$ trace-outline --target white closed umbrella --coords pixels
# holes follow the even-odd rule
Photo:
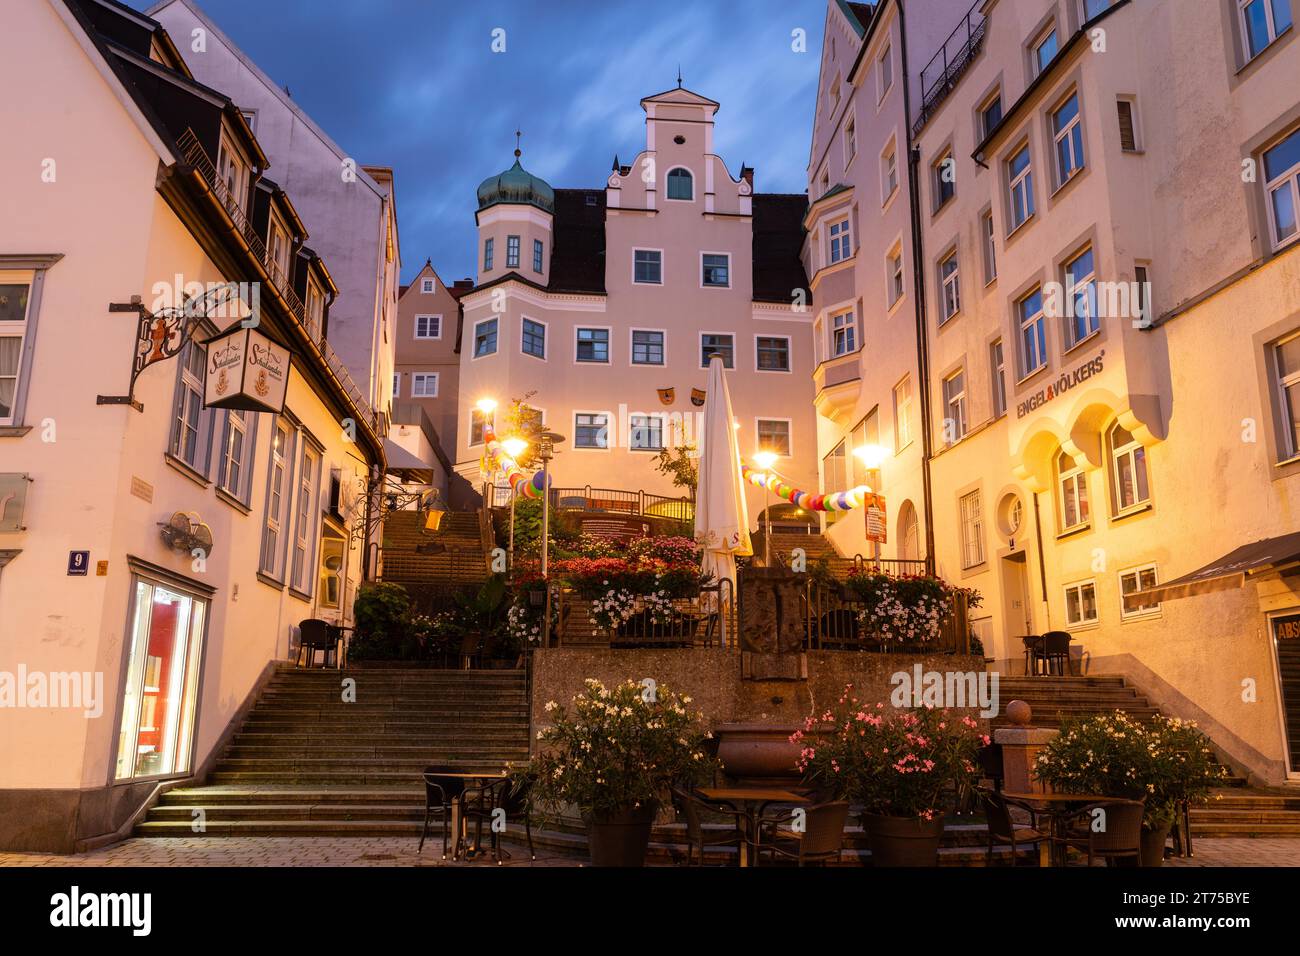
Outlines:
[[[736,583],[736,557],[753,555],[738,443],[722,357],[714,354],[709,364],[695,511],[695,534],[703,549],[702,566],[704,573],[713,575],[720,583],[724,578],[730,581],[733,595]]]

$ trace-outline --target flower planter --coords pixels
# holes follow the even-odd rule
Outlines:
[[[798,779],[803,776],[797,765],[801,747],[800,743],[789,740],[797,728],[789,725],[746,723],[720,725],[714,731],[719,740],[718,757],[726,773],[732,778],[764,780]]]
[[[944,828],[942,816],[927,820],[917,817],[898,817],[863,813],[861,821],[868,837],[873,867],[930,867],[938,865],[938,851]]]
[[[629,808],[606,814],[588,816],[587,821],[590,859],[594,867],[640,867],[644,866],[651,830],[658,808],[653,804],[647,804],[637,808]]]
[[[1153,829],[1142,827],[1140,847],[1141,851],[1140,862],[1141,867],[1161,867],[1163,863],[1165,845],[1171,829],[1171,823],[1166,823]]]

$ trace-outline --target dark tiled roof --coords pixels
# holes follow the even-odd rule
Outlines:
[[[804,234],[802,222],[808,203],[805,194],[757,194],[753,194],[753,299],[757,301],[790,303],[795,289],[804,289],[806,303],[812,301],[801,257]]]
[[[874,6],[870,3],[848,2],[847,5],[857,19],[860,25],[864,30],[870,23],[874,14]]]
[[[605,293],[605,192],[600,189],[555,189],[554,233],[549,288],[554,291]]]

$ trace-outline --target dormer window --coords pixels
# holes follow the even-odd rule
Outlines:
[[[320,289],[315,282],[309,281],[307,287],[307,292],[305,308],[308,330],[313,340],[319,340],[323,325],[324,296]]]
[[[693,201],[693,177],[689,170],[679,167],[670,170],[667,176],[667,198],[671,200]]]
[[[290,236],[288,230],[277,217],[273,215],[270,222],[268,240],[269,266],[273,279],[277,285],[287,285],[289,273]]]
[[[218,181],[217,187],[219,196],[229,210],[237,210],[242,214],[246,209],[246,200],[249,175],[249,164],[227,139],[223,133],[220,144],[217,163]]]

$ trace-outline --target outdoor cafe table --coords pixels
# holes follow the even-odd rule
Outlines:
[[[460,853],[465,841],[464,822],[462,810],[462,798],[459,794],[451,800],[451,817],[450,826],[455,836],[453,847],[453,860],[459,859]],[[431,776],[466,780],[467,788],[474,781],[505,778],[507,774],[505,769],[473,772],[459,771],[437,771],[430,774]],[[465,849],[467,860],[477,855],[481,850],[476,841],[475,847]]]
[[[1065,835],[1063,821],[1083,808],[1092,804],[1110,802],[1116,798],[1093,794],[1055,793],[1031,793],[1003,791],[1001,795],[1008,803],[1026,805],[1037,813],[1048,817],[1051,830],[1051,838],[1048,847],[1039,846],[1040,866],[1056,865],[1055,844]],[[1065,846],[1062,842],[1058,865],[1065,865]]]
[[[748,848],[752,841],[754,847],[756,864],[759,835],[758,819],[764,809],[772,803],[791,804],[804,804],[809,802],[807,798],[791,791],[778,788],[735,787],[731,788],[699,788],[698,793],[710,802],[727,804],[737,811],[744,826],[739,847],[739,866],[749,867]]]

